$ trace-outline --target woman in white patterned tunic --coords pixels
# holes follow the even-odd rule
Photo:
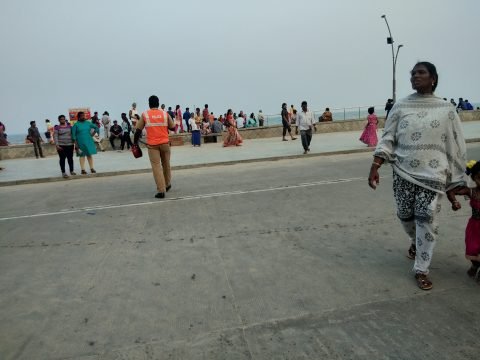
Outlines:
[[[437,217],[440,210],[441,197],[449,190],[461,185],[465,184],[463,173],[466,155],[466,148],[459,117],[451,104],[433,94],[438,84],[438,76],[435,66],[428,62],[418,62],[411,71],[411,84],[416,93],[398,101],[393,107],[386,122],[383,135],[376,148],[368,180],[370,188],[375,189],[380,180],[378,170],[384,162],[391,163],[393,170],[393,187],[397,208],[397,214],[411,242],[407,257],[416,260],[413,268],[418,286],[423,290],[429,290],[433,286],[431,280],[427,277],[435,243],[438,232]]]

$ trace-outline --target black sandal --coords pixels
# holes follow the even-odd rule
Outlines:
[[[407,257],[410,259],[415,260],[416,254],[416,246],[415,244],[411,244],[410,248],[408,250]]]
[[[432,283],[425,274],[418,273],[414,275],[417,282],[418,287],[423,290],[428,290],[432,289],[433,285]]]

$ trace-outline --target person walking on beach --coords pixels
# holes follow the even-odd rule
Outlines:
[[[183,119],[187,128],[187,132],[191,132],[190,121],[191,115],[189,109],[189,107],[188,106],[182,116]]]
[[[104,139],[109,139],[110,135],[111,120],[110,119],[108,111],[105,111],[102,116],[102,117],[101,121],[103,126],[104,132]]]
[[[38,159],[40,154],[40,158],[44,158],[43,152],[41,144],[43,141],[40,134],[35,121],[31,121],[30,124],[30,128],[28,129],[28,133],[27,138],[33,145],[36,158]]]
[[[169,114],[164,111],[159,109],[159,98],[153,94],[149,99],[149,106],[150,110],[143,112],[141,118],[137,124],[137,128],[134,137],[134,144],[138,146],[138,142],[144,128],[146,129],[146,137],[148,153],[157,189],[157,193],[154,198],[165,198],[165,193],[170,190],[171,186],[170,152],[169,137],[169,130],[173,131],[175,128],[175,123]]]
[[[7,135],[5,132],[5,127],[3,123],[1,121],[0,124],[0,146],[8,146],[9,144],[8,140],[7,139]]]
[[[191,130],[191,135],[192,145],[193,147],[200,146],[201,146],[201,133],[200,129],[195,120],[194,113],[191,113],[190,117],[189,126]]]
[[[262,110],[259,110],[257,117],[259,123],[259,127],[263,127],[264,126],[264,122],[265,118],[263,113]]]
[[[54,141],[59,157],[59,163],[63,178],[69,178],[65,168],[65,161],[67,160],[70,172],[70,175],[77,175],[74,171],[74,160],[73,162],[74,144],[72,138],[72,128],[70,124],[66,122],[66,118],[65,115],[59,115],[58,118],[59,124],[54,126],[54,136],[53,134]]]
[[[293,104],[290,107],[289,111],[288,112],[289,116],[290,124],[295,124],[296,122],[297,121],[293,121],[294,113],[296,110]]]
[[[84,112],[79,112],[77,116],[79,121],[76,121],[72,128],[72,140],[74,141],[77,152],[77,155],[80,159],[81,174],[88,174],[85,170],[85,157],[87,157],[88,162],[91,173],[96,173],[93,164],[93,159],[92,155],[94,155],[97,153],[95,145],[92,136],[91,131],[98,133],[99,130],[97,126],[85,120],[85,116]]]
[[[207,120],[209,119],[209,115],[210,113],[208,108],[208,104],[205,104],[205,106],[202,112],[203,120]]]
[[[383,135],[376,148],[368,179],[369,186],[375,190],[380,180],[378,171],[384,162],[391,163],[393,170],[393,189],[397,210],[397,215],[410,241],[410,245],[407,256],[415,261],[413,268],[418,287],[423,290],[429,290],[434,286],[429,278],[429,269],[438,232],[437,220],[441,207],[441,200],[446,191],[465,185],[464,176],[464,168],[466,153],[466,147],[459,116],[448,102],[434,95],[438,82],[438,74],[435,66],[428,62],[418,62],[411,71],[411,83],[415,93],[395,103],[386,122]]]
[[[374,112],[374,107],[370,107],[368,110],[367,123],[359,139],[359,140],[365,144],[369,147],[374,147],[378,144],[377,131],[378,119]]]
[[[132,130],[131,124],[130,123],[125,113],[121,113],[122,122],[122,126],[121,124],[122,129],[121,146],[121,150],[123,151],[125,146],[125,142],[127,145],[127,150],[129,150],[132,145],[130,134]]]
[[[227,113],[226,118],[225,126],[227,127],[227,135],[225,138],[224,142],[223,147],[234,146],[241,146],[243,140],[239,133],[237,129],[237,123],[233,117],[233,113],[231,109],[228,109]]]
[[[50,144],[54,144],[53,136],[54,128],[52,124],[51,124],[49,119],[46,119],[45,121],[46,125],[46,129],[45,136],[47,140]]]
[[[168,108],[167,112],[169,116],[173,119],[175,118],[175,114],[172,110],[172,107],[168,107]]]
[[[138,114],[137,109],[137,104],[134,102],[133,101],[131,109],[129,111],[128,117],[131,122],[133,129],[135,129],[137,120],[136,115]]]
[[[296,124],[297,128],[300,132],[302,145],[304,149],[303,154],[307,154],[310,150],[310,145],[312,137],[312,131],[315,126],[314,123],[314,117],[313,113],[308,110],[307,104],[306,100],[301,103],[301,111],[296,114]]]
[[[392,108],[394,104],[392,99],[388,98],[390,99],[387,99],[387,102],[385,106],[386,115],[385,119],[387,119]]]
[[[183,120],[183,115],[181,110],[180,105],[176,105],[175,116],[175,133],[183,133],[184,131],[183,123],[182,118]]]
[[[455,212],[461,208],[460,202],[456,200],[455,195],[462,195],[468,197],[470,200],[470,205],[472,209],[472,215],[467,224],[465,232],[465,246],[466,244],[465,258],[471,262],[471,266],[467,271],[467,276],[474,278],[478,282],[480,282],[480,161],[470,160],[466,166],[466,174],[470,176],[475,185],[472,189],[466,186],[453,189],[447,192],[447,196],[452,205],[452,208]]]
[[[98,112],[95,111],[94,114],[91,119],[91,122],[95,125],[100,129],[101,126],[100,121],[98,117]]]
[[[291,130],[289,115],[287,108],[287,104],[283,102],[282,107],[281,115],[282,119],[283,131],[282,141],[288,141],[285,137],[287,132],[287,130],[291,138],[291,140],[296,140],[296,138],[292,135]]]

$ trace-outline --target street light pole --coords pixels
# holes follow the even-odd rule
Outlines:
[[[394,47],[394,42],[389,25],[385,14],[380,17],[383,18],[385,21],[389,33],[389,37],[387,37],[387,44],[391,44],[392,58],[392,97],[394,104],[396,101],[396,65],[399,52],[400,48],[404,46],[402,45],[398,45],[396,53],[395,54]]]

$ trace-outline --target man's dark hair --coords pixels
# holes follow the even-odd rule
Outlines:
[[[84,115],[84,112],[81,111],[77,113],[77,119],[81,118],[80,117],[80,115]]]
[[[152,95],[151,97],[150,95],[148,102],[149,100],[149,107],[152,108],[158,108],[159,106],[159,99],[156,95]]]
[[[205,104],[205,108],[208,108],[208,104]]]
[[[49,123],[50,121],[51,120],[47,119],[44,121]],[[468,101],[467,99],[466,101]]]
[[[435,65],[429,62],[424,61],[422,62],[418,62],[414,65],[416,66],[421,65],[425,66],[430,75],[435,79],[432,88],[432,89],[434,92],[438,85],[439,78]]]
[[[30,125],[32,126],[35,122],[36,121],[30,121]]]
[[[188,108],[187,106],[186,111],[189,111],[189,107]]]
[[[288,105],[286,103],[282,103],[282,109],[285,105],[286,106]]]
[[[303,108],[303,105],[307,105],[307,101],[302,101],[301,105]]]
[[[324,110],[326,111],[330,111],[330,109],[328,107]]]
[[[58,118],[59,121],[62,117],[65,118],[65,115],[59,115]]]

